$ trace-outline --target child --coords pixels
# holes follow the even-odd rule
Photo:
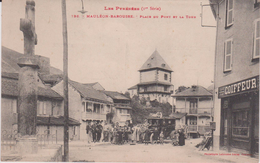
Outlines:
[[[160,144],[164,145],[163,144],[163,137],[164,139],[163,131],[161,131],[160,136]]]

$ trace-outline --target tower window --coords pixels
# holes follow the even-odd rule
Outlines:
[[[167,86],[164,86],[164,91],[167,91]]]
[[[166,74],[164,74],[164,80],[168,80],[168,75]]]

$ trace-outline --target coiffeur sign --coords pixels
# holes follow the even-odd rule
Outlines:
[[[218,98],[221,98],[231,96],[236,94],[240,94],[246,92],[253,91],[259,88],[259,76],[255,76],[255,77],[250,78],[234,83],[230,84],[225,86],[219,87],[218,94]]]

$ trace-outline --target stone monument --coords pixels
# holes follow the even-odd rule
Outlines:
[[[38,148],[38,144],[36,134],[37,107],[37,94],[38,90],[37,81],[38,71],[39,67],[38,63],[38,59],[35,55],[35,46],[37,43],[37,36],[35,32],[35,2],[32,0],[27,0],[25,10],[25,18],[20,20],[20,29],[24,35],[24,56],[18,59],[18,65],[20,66],[18,86],[19,91],[18,102],[18,132],[21,136],[17,141],[18,149],[21,154],[27,153],[28,154],[37,153]]]

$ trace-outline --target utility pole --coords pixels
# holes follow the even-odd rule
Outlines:
[[[64,92],[64,160],[65,162],[69,162],[69,139],[68,122],[69,118],[68,103],[68,43],[67,30],[67,26],[66,7],[66,0],[62,0],[62,17],[63,35],[63,78],[64,84],[63,82]]]

